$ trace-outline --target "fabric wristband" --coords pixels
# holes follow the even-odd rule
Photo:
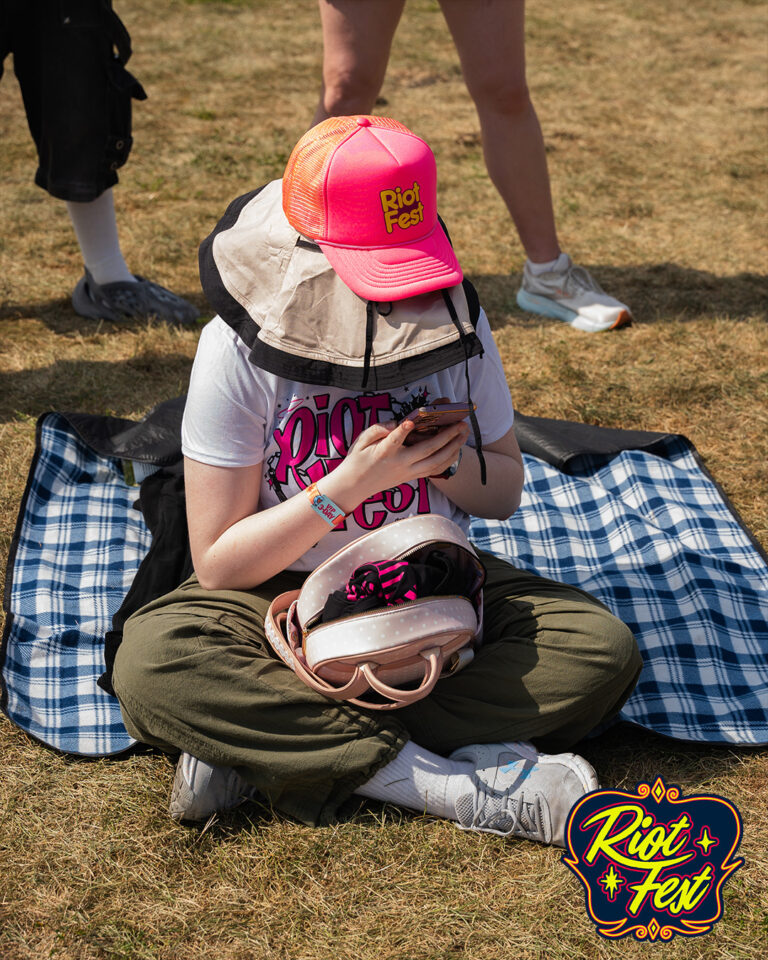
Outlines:
[[[333,501],[318,490],[317,483],[313,483],[309,487],[305,488],[305,492],[314,510],[318,513],[333,527],[338,527],[343,523],[348,515],[343,512]]]

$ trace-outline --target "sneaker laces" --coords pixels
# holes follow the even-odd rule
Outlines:
[[[489,832],[505,835],[512,834],[545,843],[541,806],[539,794],[535,792],[533,802],[526,802],[524,791],[519,791],[515,797],[511,796],[509,790],[499,793],[488,787],[481,780],[476,780],[471,822],[458,824],[462,829]],[[467,797],[460,800],[457,804],[457,814],[459,803]]]
[[[583,290],[588,290],[600,294],[605,295],[605,291],[585,268],[571,263],[566,270],[561,286],[564,291],[569,294]]]

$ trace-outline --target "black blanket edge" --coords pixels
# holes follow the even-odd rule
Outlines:
[[[637,450],[658,455],[669,443],[682,442],[689,448],[702,472],[714,486],[733,517],[761,558],[768,564],[768,554],[752,532],[722,486],[711,473],[693,442],[683,434],[629,430],[526,415],[515,412],[515,432],[522,452],[542,460],[566,474],[575,467],[581,457],[592,456],[604,456],[608,461],[623,452]]]

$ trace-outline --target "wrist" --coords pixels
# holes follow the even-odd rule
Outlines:
[[[314,511],[332,528],[337,528],[343,524],[348,515],[335,501],[326,494],[319,490],[317,483],[313,483],[303,490],[307,498]]]
[[[456,458],[450,466],[441,473],[429,478],[432,479],[441,479],[446,480],[451,478],[457,474],[463,455],[463,447],[461,447]]]
[[[360,495],[357,484],[349,477],[350,483],[342,472],[343,463],[338,468],[319,480],[316,485],[321,493],[332,500],[347,515],[351,514],[366,497]]]

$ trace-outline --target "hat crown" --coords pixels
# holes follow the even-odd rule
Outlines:
[[[427,143],[392,118],[362,115],[329,119],[313,127],[300,139],[289,159],[283,179],[282,204],[288,223],[301,235],[317,242],[335,271],[358,296],[375,301],[393,301],[452,286],[462,281],[462,271],[448,240],[437,219],[436,161]]]
[[[296,230],[308,238],[330,244],[373,247],[415,242],[431,233],[437,223],[435,159],[428,145],[399,122],[388,118],[372,116],[328,118],[308,131],[292,151],[283,180],[283,206],[287,219]]]

